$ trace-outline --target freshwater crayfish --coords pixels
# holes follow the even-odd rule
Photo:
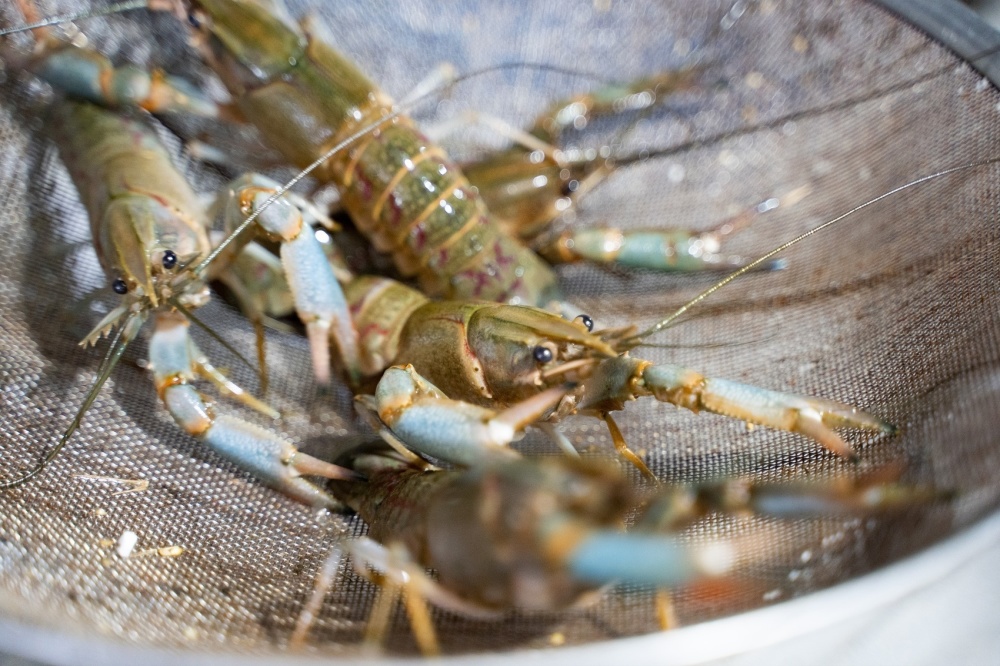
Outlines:
[[[426,604],[477,619],[497,619],[509,611],[560,611],[593,603],[609,586],[620,583],[662,588],[655,601],[661,628],[667,629],[676,624],[666,588],[732,575],[735,561],[753,548],[753,538],[708,540],[681,534],[683,529],[712,513],[759,513],[785,519],[876,514],[944,500],[950,493],[899,482],[902,465],[888,465],[860,477],[796,482],[754,483],[742,478],[640,489],[625,479],[612,459],[575,460],[564,457],[536,459],[495,459],[456,471],[429,471],[411,463],[383,445],[355,446],[336,459],[338,463],[362,473],[366,481],[332,482],[333,492],[368,524],[368,536],[335,547],[324,569],[335,570],[344,550],[351,555],[355,571],[380,586],[364,636],[369,647],[379,647],[388,628],[392,607],[402,595],[416,641],[426,657],[441,651]],[[293,647],[304,639],[311,613],[304,615],[292,639]],[[320,583],[312,598],[322,600],[326,583]]]
[[[552,234],[547,225],[571,204],[580,191],[590,189],[613,169],[610,159],[590,157],[570,162],[555,145],[563,126],[615,110],[628,100],[645,95],[647,107],[673,91],[693,86],[694,72],[666,72],[622,86],[614,86],[552,106],[523,137],[527,144],[472,165],[474,187],[440,148],[429,141],[355,65],[335,50],[314,22],[295,23],[280,2],[269,0],[217,0],[189,2],[151,2],[154,10],[169,6],[193,28],[193,41],[233,97],[231,114],[255,124],[264,139],[298,167],[305,167],[361,128],[378,126],[340,154],[334,153],[312,169],[312,176],[338,186],[341,204],[379,252],[389,253],[403,276],[417,276],[426,292],[449,298],[471,298],[540,306],[576,314],[572,305],[562,301],[552,270],[517,237],[534,243],[551,260],[561,262],[585,259],[670,271],[717,270],[739,266],[743,259],[719,254],[719,239],[745,223],[726,222],[707,232],[646,230],[635,232],[612,228]],[[89,63],[75,64],[66,48],[38,56],[38,71],[54,84],[94,91]],[[479,199],[496,204],[505,214],[495,218]],[[176,105],[164,104],[160,110],[175,111]],[[109,103],[120,101],[109,89]]]
[[[66,444],[127,348],[149,318],[154,322],[149,355],[156,389],[178,426],[271,485],[304,502],[336,509],[336,502],[300,475],[350,477],[352,473],[304,454],[283,437],[238,418],[219,413],[189,383],[197,376],[208,379],[222,390],[274,419],[279,414],[228,380],[195,345],[188,332],[189,322],[200,323],[191,311],[204,305],[209,297],[207,282],[215,277],[238,287],[238,277],[223,275],[221,262],[208,266],[224,249],[210,244],[208,218],[190,187],[173,165],[170,157],[148,126],[86,102],[66,100],[58,102],[49,119],[63,158],[88,212],[95,252],[121,302],[103,318],[80,344],[91,345],[117,329],[92,388],[62,438],[33,469],[15,478],[0,482],[0,488],[14,488],[38,474]],[[230,257],[259,234],[278,239],[297,313],[311,326],[323,329],[320,337],[337,339],[337,322],[349,324],[346,302],[320,247],[312,233],[313,207],[292,195],[268,209],[248,235],[224,240]],[[246,177],[230,184],[219,196],[230,226],[237,226],[256,205],[272,196],[272,183],[260,177]],[[57,60],[65,54],[95,78],[114,71],[98,54],[68,45],[54,52]],[[161,87],[154,94],[173,108],[175,99],[190,99],[184,88],[175,89],[169,81],[156,77]],[[357,343],[349,325],[340,341],[347,350]],[[126,73],[124,89],[132,90],[135,77]]]
[[[760,367],[761,377],[758,382],[787,389],[810,390],[819,395],[862,396],[854,398],[862,404],[900,424],[906,423],[911,433],[915,430],[910,424],[908,412],[911,393],[905,393],[889,379],[887,383],[877,376],[864,376],[863,370],[850,368],[863,368],[865,364],[852,364],[842,359],[841,353],[854,360],[860,355],[863,362],[877,361],[876,372],[884,368],[893,369],[895,361],[889,349],[898,351],[898,347],[876,346],[873,340],[884,341],[887,336],[883,333],[888,327],[867,326],[870,330],[853,338],[849,336],[826,336],[822,326],[811,323],[825,313],[822,309],[809,311],[810,320],[806,322],[787,313],[790,308],[783,308],[784,301],[771,302],[767,297],[772,292],[766,291],[763,297],[754,292],[757,285],[752,282],[738,295],[748,300],[743,308],[747,321],[752,317],[756,320],[766,319],[761,315],[764,308],[774,305],[774,321],[782,326],[781,338],[789,348],[805,345],[804,338],[827,338],[820,341],[828,346],[815,345],[816,351],[810,350],[806,353],[776,354],[767,349],[760,353],[755,363],[745,359],[746,354],[734,353],[735,363],[729,364],[727,358],[713,358],[712,351],[707,354],[708,360],[699,366],[727,372],[731,376],[745,379],[754,377],[752,368]],[[665,475],[697,474],[707,466],[715,463],[718,458],[713,456],[714,449],[701,443],[705,440],[704,432],[710,432],[716,436],[721,448],[722,444],[738,447],[751,443],[757,444],[762,441],[774,451],[776,447],[780,452],[781,470],[795,470],[803,460],[810,461],[815,453],[812,448],[804,447],[800,450],[789,443],[790,438],[779,435],[765,435],[759,431],[747,436],[742,435],[738,424],[732,425],[727,433],[713,428],[718,419],[707,418],[705,427],[682,414],[678,425],[663,424],[658,420],[647,426],[649,410],[645,410],[638,413],[632,412],[623,427],[626,433],[633,432],[640,446],[650,448],[650,466],[659,473]],[[637,281],[639,288],[624,295],[621,288],[611,289],[607,309],[599,307],[592,302],[586,303],[585,309],[596,316],[600,325],[610,322],[614,324],[627,324],[629,315],[621,305],[621,300],[627,297],[636,304],[633,309],[645,308],[644,316],[651,316],[650,310],[663,311],[662,303],[655,303],[649,291],[650,279]],[[872,299],[870,294],[862,293],[857,300],[869,304],[869,308],[859,313],[869,317],[866,322],[871,323],[871,309],[899,307],[898,301],[891,299]],[[740,340],[768,334],[734,327],[724,327],[736,318],[732,317],[722,322],[723,329],[731,332],[731,337]],[[913,441],[902,437],[883,446],[858,449],[866,459],[888,449],[894,448],[898,441]],[[810,270],[815,270],[818,276],[814,282],[818,282],[829,275],[828,269],[820,263],[809,263]],[[575,428],[570,437],[580,444],[586,446],[588,439],[588,431]],[[189,477],[199,484],[206,478],[201,470],[194,469],[189,472]],[[570,279],[578,272],[597,273],[588,269],[573,269],[567,272]],[[40,492],[37,487],[29,491],[37,496],[51,488],[42,483]],[[645,435],[655,429],[655,434],[661,434],[662,440],[650,439]],[[964,281],[969,277],[965,271],[956,272],[955,277]],[[710,317],[725,311],[722,307],[709,310]],[[843,258],[835,252],[830,263],[835,265]],[[844,281],[831,280],[831,290],[841,286]],[[752,469],[768,469],[766,460]],[[653,358],[662,358],[663,354],[651,349]],[[575,294],[581,290],[571,284],[569,293]],[[797,259],[793,259],[795,268],[803,266]],[[860,354],[852,352],[855,345],[862,350]],[[886,159],[887,163],[899,164],[898,160]],[[205,548],[206,558],[212,554],[210,548]],[[935,344],[948,344],[933,337]],[[269,545],[262,542],[260,548],[262,552]],[[883,243],[873,242],[869,245],[882,247]],[[328,615],[337,612],[328,607]],[[732,458],[722,458],[727,465]],[[839,167],[841,163],[835,160],[831,162]],[[813,295],[805,286],[806,295]],[[703,339],[712,339],[711,332]],[[640,293],[644,302],[638,304]],[[696,321],[694,325],[696,331],[700,322]],[[920,391],[925,388],[926,384],[920,384]],[[257,495],[267,494],[258,489]],[[683,357],[686,353],[682,351],[677,355]],[[954,366],[945,366],[950,372]],[[906,403],[905,410],[901,405],[901,401]],[[124,398],[116,400],[126,404]],[[87,458],[83,464],[93,461]],[[690,467],[685,466],[690,459]],[[815,540],[818,545],[819,539],[818,535]],[[800,137],[803,128],[800,124]],[[850,287],[855,283],[847,282]],[[780,280],[783,276],[774,276]],[[607,283],[601,283],[603,289]],[[690,450],[684,447],[690,444]]]
[[[328,377],[328,335],[333,334],[350,382],[358,387],[362,366],[370,374],[383,372],[388,361],[401,367],[387,369],[373,397],[360,400],[404,445],[463,464],[509,443],[526,426],[553,412],[559,417],[582,410],[606,421],[616,448],[649,477],[653,474],[629,448],[610,414],[635,397],[648,394],[694,411],[706,410],[809,435],[842,456],[855,455],[830,427],[847,426],[892,433],[893,427],[846,404],[757,389],[746,384],[708,378],[678,365],[655,365],[623,355],[667,322],[638,335],[623,329],[592,336],[593,322],[585,315],[577,325],[523,305],[493,306],[462,302],[427,303],[418,295],[368,280],[353,296],[350,316],[327,267],[321,270],[311,249],[309,274],[325,278],[309,285],[299,278],[296,293],[309,295],[299,309],[309,332],[316,374],[322,382]],[[292,122],[265,123],[296,134],[272,139],[303,162],[330,151],[334,162],[313,161],[313,169],[343,184],[342,198],[348,210],[360,214],[376,198],[375,219],[387,202],[396,201],[396,220],[406,239],[427,238],[439,214],[446,233],[426,247],[381,244],[393,251],[402,272],[440,260],[439,272],[421,273],[426,281],[439,282],[457,266],[441,248],[467,244],[513,258],[518,268],[501,280],[499,291],[485,293],[478,287],[471,293],[504,301],[548,303],[552,288],[547,272],[534,279],[534,255],[499,236],[488,243],[478,233],[499,234],[458,172],[439,149],[427,146],[408,120],[390,114],[390,104],[364,77],[323,42],[299,30],[268,2],[215,0],[188,9],[191,24],[205,33],[203,50],[234,96],[241,113],[260,122],[288,112],[286,101],[293,98],[318,127],[329,112],[353,119],[343,127],[307,136]],[[477,263],[473,274],[500,276],[490,258],[477,251],[464,253],[461,262]],[[361,127],[383,123],[341,154],[328,150]],[[245,214],[269,198],[258,195],[237,207]],[[249,219],[232,234],[245,242]],[[764,265],[763,259],[745,264],[741,272]],[[51,56],[61,60],[73,50],[58,49]],[[424,192],[411,202],[405,193],[415,189]],[[571,448],[552,428],[547,429],[566,448]],[[451,215],[472,205],[472,214]],[[355,341],[364,336],[364,356]],[[452,194],[468,204],[451,203]],[[85,66],[80,74],[97,76]],[[417,201],[411,215],[402,212]],[[480,450],[465,449],[473,441]],[[493,410],[507,408],[502,417]]]
[[[894,427],[847,404],[771,391],[728,380],[704,377],[701,373],[676,365],[650,363],[626,354],[657,326],[636,336],[631,329],[591,332],[594,323],[589,316],[570,322],[545,311],[525,306],[459,302],[429,302],[418,293],[388,279],[368,278],[348,286],[347,292],[358,329],[372,332],[362,336],[369,366],[384,372],[373,397],[360,396],[360,405],[378,416],[392,434],[386,434],[423,453],[461,464],[471,464],[507,445],[526,425],[579,412],[604,418],[617,450],[650,477],[654,475],[628,447],[610,413],[636,397],[649,396],[698,412],[703,410],[808,435],[843,457],[856,456],[831,427],[847,426],[891,434]],[[570,448],[551,428],[546,428],[566,450]]]
[[[150,358],[157,390],[174,419],[187,432],[202,439],[217,452],[258,475],[269,484],[302,501],[335,507],[322,491],[299,476],[303,473],[339,478],[350,473],[297,451],[291,443],[268,430],[217,412],[188,383],[197,376],[210,380],[224,391],[274,419],[276,412],[240,389],[213,366],[188,335],[189,321],[198,321],[190,311],[205,304],[209,290],[197,262],[210,251],[204,217],[185,181],[175,172],[168,155],[152,133],[140,124],[86,103],[64,101],[55,116],[63,135],[62,154],[88,205],[96,247],[116,293],[123,297],[123,303],[107,314],[81,344],[88,345],[117,328],[94,385],[67,431],[39,465],[16,479],[0,482],[2,489],[17,486],[39,473],[68,441],[106,379],[147,320],[153,319],[154,331],[150,345]],[[323,257],[321,251],[308,245],[313,236],[295,231],[287,241],[294,246],[286,254],[305,258],[300,268],[328,267],[324,260],[309,262],[310,255]],[[282,212],[293,213],[293,225],[303,223],[290,206]],[[253,185],[242,190],[253,199]],[[298,303],[305,312],[306,300]]]

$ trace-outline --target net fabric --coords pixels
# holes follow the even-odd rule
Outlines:
[[[706,227],[765,199],[808,187],[808,197],[763,216],[726,243],[731,252],[753,256],[892,187],[941,168],[997,155],[997,90],[938,45],[882,10],[861,2],[768,2],[753,3],[723,31],[730,4],[668,2],[645,5],[464,3],[453,10],[425,3],[312,6],[342,49],[400,98],[438,62],[451,61],[463,72],[523,60],[572,67],[615,81],[698,61],[719,83],[678,94],[622,135],[623,152],[653,151],[745,128],[743,134],[624,167],[582,202],[571,223]],[[895,438],[850,435],[867,469],[888,461],[905,460],[907,479],[961,490],[955,502],[863,519],[795,521],[717,515],[695,526],[690,537],[753,536],[739,567],[746,582],[736,591],[679,590],[675,600],[680,621],[690,623],[788,599],[865,572],[938,541],[997,507],[1000,453],[994,439],[1000,411],[1000,298],[998,291],[997,166],[949,176],[885,201],[786,252],[788,270],[746,277],[711,298],[693,318],[656,339],[677,347],[640,350],[650,360],[680,362],[714,375],[851,402],[902,426]],[[364,530],[356,521],[318,513],[278,496],[179,432],[158,403],[136,343],[99,397],[69,446],[39,479],[0,498],[0,611],[7,617],[147,645],[262,653],[283,649],[330,545]],[[75,193],[45,133],[45,88],[7,70],[0,107],[0,335],[0,457],[5,475],[33,464],[61,435],[90,386],[102,350],[82,350],[76,345],[110,301]],[[618,419],[626,437],[664,480],[697,480],[737,474],[763,478],[816,478],[853,470],[802,438],[639,400]],[[587,608],[561,614],[514,613],[497,624],[436,612],[435,621],[446,649],[455,652],[591,642],[656,630],[652,592],[622,586]],[[267,398],[286,415],[277,426],[314,455],[329,456],[337,438],[360,430],[346,389],[319,395],[309,381],[308,348],[301,338],[269,334],[272,389]],[[650,323],[710,284],[713,278],[614,273],[583,265],[559,269],[567,295],[604,325]],[[587,79],[553,71],[514,68],[468,80],[425,115],[430,123],[475,108],[524,127],[550,102],[587,86]],[[103,50],[203,80],[206,76],[171,17],[134,13],[82,26]],[[372,587],[344,570],[315,623],[309,649],[318,654],[354,654],[373,598]],[[252,350],[253,336],[244,319],[217,299],[201,315],[238,349]],[[578,418],[562,427],[575,444],[606,451],[611,446],[603,424]],[[255,376],[209,339],[199,343],[242,384],[255,388]],[[469,155],[503,141],[472,129],[451,140],[455,153]],[[219,172],[178,157],[199,190],[222,183]],[[400,611],[388,649],[407,654],[415,650]],[[138,534],[140,557],[117,558],[114,543],[125,530]],[[618,120],[569,139],[592,146],[622,129]],[[148,489],[130,493],[99,477],[148,480]],[[261,418],[225,401],[221,407],[259,423]],[[177,558],[154,552],[166,545],[185,549]],[[76,9],[74,4],[45,4],[44,11]],[[536,437],[522,446],[552,451]],[[205,128],[175,120],[184,133]],[[180,143],[163,132],[176,155]]]

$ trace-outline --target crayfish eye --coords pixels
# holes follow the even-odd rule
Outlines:
[[[547,347],[538,344],[533,350],[533,358],[539,363],[543,364],[552,361],[554,357],[552,350]]]
[[[116,278],[112,283],[112,288],[114,292],[120,295],[125,295],[128,291],[128,286],[126,282],[121,278]]]
[[[592,332],[594,327],[594,322],[593,318],[586,314],[581,314],[575,319],[580,319],[582,324],[587,328],[588,332]]]
[[[163,255],[162,260],[162,264],[164,268],[168,270],[174,268],[178,262],[178,258],[175,252],[171,250],[166,250]]]

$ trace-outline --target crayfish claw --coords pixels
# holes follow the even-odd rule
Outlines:
[[[832,428],[844,427],[891,434],[895,431],[895,427],[883,420],[845,403],[770,390],[730,380],[706,377],[692,370],[674,365],[649,366],[641,367],[641,394],[653,394],[659,399],[696,412],[706,411],[777,429],[801,433],[815,440],[829,450],[851,461],[858,462],[858,455]]]

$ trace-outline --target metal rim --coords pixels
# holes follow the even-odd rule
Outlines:
[[[951,50],[994,83],[1000,86],[1000,32],[986,23],[969,7],[955,0],[871,0],[877,4],[918,28]]]
[[[914,556],[867,575],[818,592],[777,605],[666,632],[553,650],[522,650],[505,653],[438,658],[440,662],[454,664],[510,663],[510,659],[523,663],[557,662],[596,666],[627,655],[633,664],[694,665],[762,649],[904,600],[909,595],[941,581],[981,553],[1000,542],[1000,511],[967,530]],[[265,656],[179,652],[157,648],[146,648],[80,635],[67,635],[0,620],[0,650],[60,666],[80,663],[81,653],[95,666],[141,662],[146,666],[162,666],[204,663],[207,659],[220,666],[243,664],[268,664],[275,665],[329,662],[329,657],[275,655]],[[382,664],[413,664],[413,659],[379,659]]]

